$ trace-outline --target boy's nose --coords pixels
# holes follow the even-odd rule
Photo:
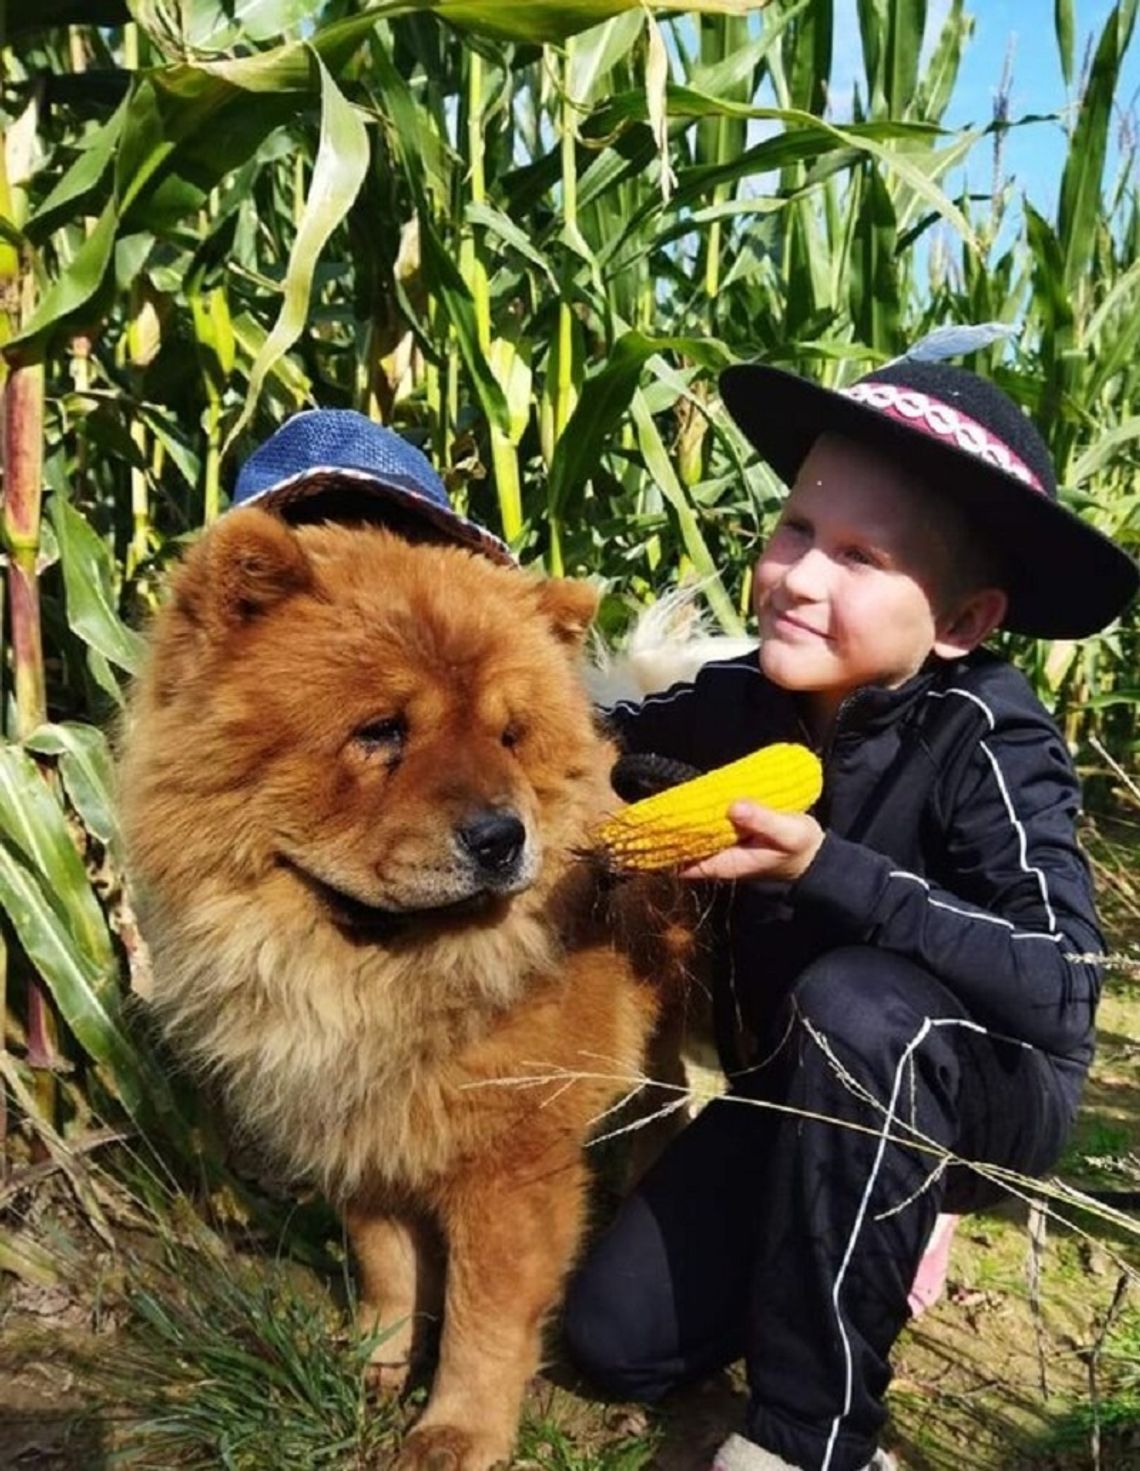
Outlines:
[[[820,549],[812,547],[787,568],[783,580],[785,590],[797,599],[812,600],[823,596],[827,583],[828,559]]]

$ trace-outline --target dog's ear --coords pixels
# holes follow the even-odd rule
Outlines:
[[[231,511],[191,548],[172,577],[169,600],[155,621],[150,662],[150,687],[158,704],[167,704],[208,676],[211,650],[222,644],[231,632],[247,624],[290,595],[309,586],[314,573],[294,533],[281,521],[258,508]]]
[[[591,584],[571,579],[546,579],[536,585],[540,608],[548,620],[557,638],[569,648],[576,650],[582,646],[589,628],[597,612],[599,600],[599,593]]]
[[[217,635],[251,622],[287,598],[310,587],[314,572],[294,532],[276,516],[255,507],[229,512],[196,547],[176,583],[175,595],[181,608],[209,634]]]

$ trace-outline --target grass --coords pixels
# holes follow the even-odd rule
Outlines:
[[[121,1464],[135,1468],[224,1468],[228,1471],[266,1471],[272,1467],[353,1468],[383,1463],[375,1458],[391,1447],[402,1413],[393,1402],[371,1403],[365,1387],[364,1368],[376,1340],[360,1340],[348,1330],[346,1315],[327,1285],[287,1261],[246,1256],[180,1208],[168,1218],[153,1218],[159,1251],[129,1251],[124,1259],[127,1327],[94,1376],[103,1399],[116,1406]]]
[[[1094,1432],[1111,1443],[1131,1440],[1136,1462],[1140,1462],[1140,1310],[1134,1307],[1126,1310],[1110,1324],[1097,1356],[1096,1375],[1096,1397],[1074,1407],[1057,1427],[1053,1443],[1059,1450],[1086,1445]]]

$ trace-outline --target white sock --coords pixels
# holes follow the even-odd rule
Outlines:
[[[711,1471],[802,1471],[799,1467],[739,1435],[734,1434],[720,1446],[714,1459]],[[889,1453],[878,1450],[864,1471],[898,1471],[897,1462]]]
[[[719,1447],[713,1462],[712,1471],[801,1471],[801,1469],[739,1435],[734,1434]]]

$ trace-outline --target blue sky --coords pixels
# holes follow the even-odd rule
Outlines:
[[[966,8],[976,21],[945,121],[951,127],[988,122],[1007,53],[1012,47],[1011,117],[1016,118],[1029,113],[1062,111],[1076,99],[1066,93],[1055,36],[1053,0],[968,0]],[[1052,215],[1067,145],[1061,122],[1032,124],[1009,133],[1005,151],[1005,171],[1043,212]],[[853,81],[862,69],[855,0],[837,0],[832,93],[837,118],[848,109]],[[1112,8],[1111,0],[1074,0],[1077,42],[1075,63],[1078,76],[1089,35],[1095,42]],[[1125,61],[1123,84],[1117,95],[1124,104],[1140,102],[1140,26]],[[971,187],[988,190],[992,175],[992,151],[983,143],[973,154],[966,173]],[[927,43],[937,34],[950,0],[928,0]]]

